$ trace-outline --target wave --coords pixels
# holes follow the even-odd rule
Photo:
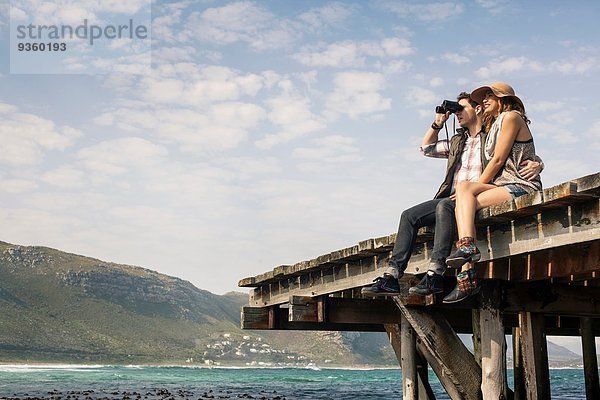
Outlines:
[[[74,371],[80,370],[94,370],[113,367],[109,365],[99,365],[77,364],[0,364],[0,372],[32,372],[50,370]]]

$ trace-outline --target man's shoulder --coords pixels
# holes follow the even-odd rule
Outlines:
[[[465,138],[465,130],[459,130],[457,129],[454,134],[450,139],[451,144],[452,143],[458,141],[459,141]]]

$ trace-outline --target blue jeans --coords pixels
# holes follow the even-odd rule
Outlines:
[[[404,211],[401,216],[395,244],[392,252],[392,256],[389,262],[389,267],[403,272],[407,267],[416,239],[418,229],[424,226],[435,226],[434,243],[432,252],[430,269],[441,275],[445,272],[446,268],[445,260],[449,256],[452,249],[452,242],[456,235],[455,201],[448,198],[430,200],[414,206]]]
[[[513,184],[509,184],[504,186],[503,186],[512,196],[513,199],[529,193],[520,186],[521,185]]]

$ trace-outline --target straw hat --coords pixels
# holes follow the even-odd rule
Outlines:
[[[501,82],[497,82],[490,85],[479,87],[471,92],[470,98],[477,103],[482,104],[485,95],[488,91],[492,91],[493,94],[499,98],[504,97],[511,97],[515,99],[521,106],[524,110],[525,108],[523,103],[519,97],[515,95],[514,89],[509,85],[505,83]]]

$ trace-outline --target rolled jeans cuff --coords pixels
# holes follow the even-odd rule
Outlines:
[[[384,274],[388,274],[392,276],[397,279],[398,279],[399,273],[398,269],[390,266],[388,266],[384,272]]]

